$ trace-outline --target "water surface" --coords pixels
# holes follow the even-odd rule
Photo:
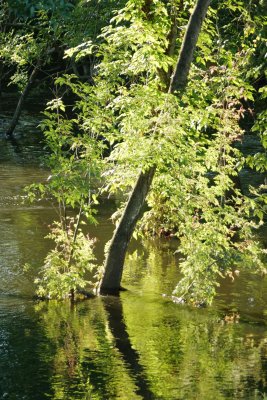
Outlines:
[[[262,399],[267,398],[267,280],[243,272],[236,281],[223,280],[217,299],[212,307],[205,309],[196,309],[173,303],[170,296],[179,276],[179,259],[173,254],[178,243],[168,240],[149,240],[139,243],[133,240],[126,263],[123,284],[128,290],[117,297],[100,297],[71,305],[67,302],[37,302],[32,299],[34,277],[41,265],[44,257],[51,244],[42,238],[48,233],[47,225],[52,222],[56,215],[52,205],[44,202],[31,205],[24,203],[23,187],[33,182],[46,179],[49,174],[43,167],[42,157],[43,151],[42,137],[35,131],[17,131],[15,141],[6,141],[0,134],[0,372],[0,399],[17,400],[78,400],[97,399],[101,400],[118,399],[132,400],[139,399],[178,400]],[[108,208],[100,211],[100,224],[91,230],[91,234],[98,237],[97,251],[99,259],[103,256],[103,246],[112,234],[112,227],[107,218],[110,212]],[[25,272],[22,267],[27,262],[34,266],[33,271]]]

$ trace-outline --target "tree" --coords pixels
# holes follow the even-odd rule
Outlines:
[[[253,230],[256,224],[245,217],[250,214],[249,208],[254,207],[252,199],[245,199],[233,182],[238,172],[237,159],[242,164],[242,156],[232,144],[243,134],[238,125],[239,118],[242,111],[242,101],[238,98],[240,89],[245,98],[250,98],[253,88],[241,78],[242,68],[241,61],[228,70],[230,81],[236,79],[234,86],[225,84],[223,73],[214,77],[214,87],[211,77],[206,78],[209,85],[213,86],[211,91],[199,82],[200,74],[194,71],[195,77],[181,101],[164,97],[161,104],[148,100],[147,93],[155,98],[161,96],[155,86],[150,92],[139,94],[136,89],[137,84],[133,84],[134,90],[129,90],[129,96],[123,104],[123,92],[116,101],[121,103],[115,110],[123,112],[123,116],[118,118],[124,136],[118,138],[122,141],[113,152],[113,160],[122,160],[122,165],[142,165],[143,169],[133,192],[133,199],[141,199],[138,208],[133,200],[133,214],[129,213],[131,201],[129,200],[112,240],[106,260],[104,276],[100,284],[103,292],[119,289],[124,257],[128,242],[142,208],[144,195],[139,197],[140,179],[147,191],[156,169],[153,162],[156,158],[157,172],[156,183],[149,198],[151,212],[146,213],[145,220],[157,209],[159,199],[166,203],[179,203],[183,214],[176,211],[177,218],[173,222],[171,229],[176,229],[181,242],[178,250],[186,257],[182,265],[185,276],[175,291],[184,297],[193,298],[199,303],[211,300],[215,293],[218,277],[227,274],[233,275],[237,264],[241,262],[248,266],[254,264],[259,269],[264,271],[264,264],[260,259],[260,251],[253,236]],[[230,65],[233,54],[220,49],[224,54],[211,54],[205,42],[217,36],[213,26],[209,23],[204,33],[206,37],[200,46],[208,63],[217,65],[219,56],[225,63],[228,56]],[[141,146],[149,146],[154,150],[154,154],[142,152],[140,158],[136,142],[126,136],[128,130],[139,139]],[[173,210],[162,206],[160,219],[166,210],[168,219],[172,220]],[[177,129],[179,124],[187,131],[182,142]],[[135,111],[140,125],[131,129],[134,123],[132,115]],[[166,132],[170,137],[171,128],[176,132],[171,139],[173,143],[166,141]],[[151,104],[142,112],[137,111],[137,107],[142,107],[145,101]],[[191,122],[195,119],[199,127],[193,132]],[[147,129],[148,133],[143,142],[140,132]],[[218,101],[213,101],[214,89],[218,94]],[[134,149],[129,157],[129,142]],[[165,137],[160,137],[159,131],[165,132]],[[123,174],[122,169],[115,166],[119,173]],[[137,106],[131,100],[135,95]],[[179,112],[185,115],[183,121]],[[156,107],[158,112],[156,116],[154,111]],[[150,198],[155,195],[155,202]],[[127,100],[131,106],[125,105]],[[161,181],[155,193],[159,180]]]
[[[106,257],[103,276],[100,282],[99,289],[99,293],[119,292],[124,262],[127,248],[137,221],[140,216],[156,170],[156,165],[152,165],[145,171],[141,172],[130,196],[124,211],[113,237]],[[190,67],[193,58],[193,54],[198,38],[202,23],[205,17],[210,0],[198,0],[189,21],[185,34],[177,64],[172,77],[169,83],[169,93],[173,94],[178,90],[185,90]],[[170,37],[170,42],[175,41],[175,38]],[[157,126],[151,128],[157,130]],[[147,14],[152,11],[146,10]]]
[[[58,79],[58,83],[71,89],[78,99],[76,103],[77,118],[69,120],[73,126],[68,135],[67,145],[58,138],[51,148],[56,155],[59,149],[65,149],[59,169],[71,179],[74,170],[66,167],[75,148],[77,165],[92,153],[92,143],[103,146],[98,152],[99,164],[106,191],[112,193],[118,190],[125,193],[126,208],[116,213],[122,216],[111,243],[107,248],[107,256],[99,290],[103,292],[119,291],[125,253],[128,243],[138,220],[144,211],[143,219],[137,225],[144,233],[169,232],[179,238],[178,250],[183,256],[181,266],[184,277],[175,290],[181,301],[187,300],[197,304],[212,301],[219,279],[228,275],[234,278],[241,264],[245,267],[253,266],[257,271],[265,272],[261,249],[254,237],[254,231],[262,223],[265,197],[245,197],[235,183],[237,176],[245,161],[235,144],[244,134],[239,122],[245,111],[245,102],[253,99],[254,88],[247,79],[248,60],[253,54],[246,42],[241,51],[230,39],[233,35],[231,22],[232,15],[219,19],[217,10],[210,7],[199,37],[197,49],[192,64],[192,56],[199,30],[208,2],[198,2],[182,44],[183,35],[176,27],[185,25],[189,11],[187,2],[185,8],[176,0],[171,3],[130,0],[102,32],[96,45],[90,42],[68,50],[66,54],[77,59],[93,54],[98,62],[93,79],[95,85],[79,82],[73,75]],[[245,32],[248,18],[244,18],[241,32],[235,33],[239,44],[248,39]],[[234,10],[234,18],[247,15],[245,7],[238,4]],[[57,136],[57,125],[51,126],[55,139]],[[67,197],[74,187],[70,183]],[[226,4],[218,5],[220,13]],[[176,52],[181,47],[178,63]],[[74,200],[71,205],[76,206],[78,201]],[[148,208],[144,209],[146,197]],[[203,10],[200,16],[198,6]],[[175,71],[171,81],[171,71]],[[195,17],[199,24],[193,23]],[[193,43],[187,44],[192,37]],[[131,194],[127,201],[129,190]]]

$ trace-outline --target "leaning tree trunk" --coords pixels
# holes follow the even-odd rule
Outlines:
[[[152,182],[155,171],[155,167],[151,167],[146,172],[141,172],[133,189],[116,230],[111,241],[104,268],[104,274],[100,284],[100,293],[115,293],[119,291],[126,251],[137,221],[141,213],[144,203]]]
[[[141,215],[145,200],[151,186],[156,169],[156,166],[152,166],[144,172],[142,171],[139,176],[131,194],[123,214],[113,235],[109,249],[104,264],[104,273],[99,285],[98,291],[100,294],[115,293],[121,289],[121,280],[127,247],[137,222]],[[185,89],[188,77],[190,66],[192,62],[194,52],[203,21],[205,17],[207,10],[211,0],[198,0],[189,20],[180,52],[174,73],[169,84],[169,93],[173,94],[178,90],[180,91]]]
[[[22,93],[18,102],[17,106],[10,124],[6,132],[6,137],[11,137],[17,124],[22,111],[22,108],[24,104],[26,98],[34,82],[36,74],[37,74],[39,67],[39,63],[37,63],[37,64],[33,70],[25,87]]]

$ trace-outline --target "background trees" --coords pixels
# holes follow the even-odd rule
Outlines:
[[[72,57],[68,59],[64,58],[65,50],[71,46],[76,46],[89,40],[96,41],[101,29],[109,20],[115,6],[119,6],[121,2],[98,2],[97,0],[88,2],[63,0],[51,1],[39,1],[34,4],[30,1],[15,1],[9,0],[3,2],[0,17],[1,30],[0,39],[0,66],[2,73],[0,77],[0,85],[16,85],[21,93],[13,118],[6,132],[7,137],[12,135],[20,116],[25,99],[33,86],[48,85],[54,90],[53,81],[58,74],[74,72],[80,79],[88,81],[92,78],[94,66],[94,57],[85,57],[79,60]],[[82,44],[82,48],[86,45]]]

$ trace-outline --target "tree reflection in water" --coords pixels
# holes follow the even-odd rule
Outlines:
[[[107,316],[109,328],[114,338],[114,342],[116,347],[119,351],[122,357],[130,371],[131,375],[135,376],[135,383],[137,387],[136,393],[146,399],[151,399],[155,398],[149,387],[149,383],[146,378],[145,368],[140,364],[140,358],[138,353],[132,346],[123,314],[122,303],[119,296],[115,297],[109,296],[103,298],[104,307],[107,313]]]
[[[260,399],[266,393],[267,383],[266,367],[267,357],[267,337],[264,326],[256,326],[240,323],[229,323],[222,320],[216,312],[208,310],[194,310],[178,306],[162,299],[156,303],[132,293],[127,293],[117,297],[103,297],[76,304],[72,307],[67,303],[41,303],[35,307],[46,338],[45,347],[40,344],[39,355],[53,361],[52,372],[48,386],[49,399],[126,399],[164,399],[168,400],[215,399]]]
[[[148,258],[138,254],[130,259],[126,273],[128,291],[120,293],[120,297],[103,297],[75,303],[50,301],[37,303],[19,298],[0,296],[0,397],[13,400],[42,400],[46,399],[61,400],[138,400],[143,399],[168,400],[261,399],[267,396],[267,382],[266,281],[249,280],[250,284],[245,287],[240,279],[234,287],[222,287],[222,294],[214,308],[196,309],[172,303],[170,299],[161,297],[159,293],[167,292],[167,285],[172,282],[177,266],[168,259],[171,255],[155,246],[147,246]],[[230,318],[234,306],[239,309],[240,319]],[[255,300],[247,305],[248,298]],[[170,267],[164,270],[164,264]]]

